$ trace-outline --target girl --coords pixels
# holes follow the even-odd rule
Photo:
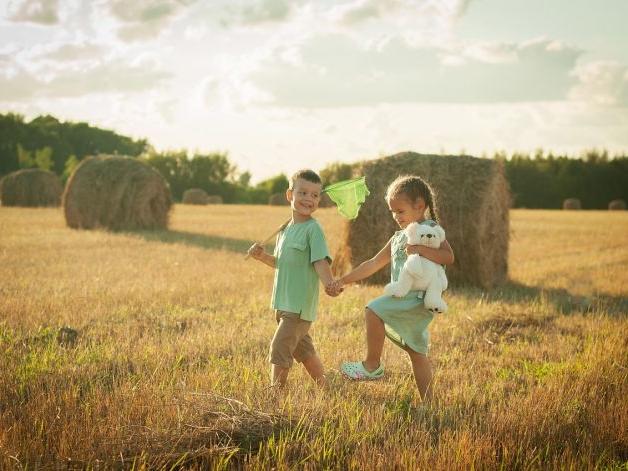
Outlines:
[[[423,399],[430,399],[432,374],[431,365],[427,357],[429,336],[428,327],[434,315],[423,307],[422,291],[410,291],[403,299],[384,295],[370,301],[367,305],[365,314],[367,353],[364,361],[346,362],[341,365],[341,371],[352,379],[376,379],[383,376],[384,370],[380,362],[384,341],[386,336],[409,354],[416,383]],[[408,255],[416,253],[439,264],[451,265],[455,258],[448,242],[444,241],[438,249],[421,246],[407,245],[403,229],[412,222],[435,225],[437,217],[433,191],[425,181],[417,176],[401,176],[391,183],[387,190],[386,199],[393,217],[401,229],[395,233],[383,248],[372,258],[364,262],[352,271],[338,280],[336,289],[340,289],[342,285],[358,281],[368,277],[391,262],[391,280],[396,281]],[[430,219],[426,219],[426,213],[429,209]]]

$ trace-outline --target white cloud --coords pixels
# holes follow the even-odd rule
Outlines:
[[[72,62],[101,61],[103,57],[107,52],[107,48],[103,45],[85,41],[77,42],[54,42],[38,45],[30,49],[20,51],[16,56],[19,62],[30,68],[36,68],[44,63],[48,66],[57,66],[60,68],[66,67],[65,63]]]
[[[596,61],[582,64],[575,68],[572,74],[578,81],[569,92],[569,98],[576,101],[587,102],[595,105],[628,106],[628,67],[614,61]]]
[[[279,47],[249,75],[257,87],[271,94],[278,106],[334,107],[370,105],[382,103],[423,102],[459,102],[468,103],[541,101],[564,99],[573,80],[569,73],[581,51],[546,40],[537,40],[519,44],[504,44],[469,46],[457,46],[446,48],[416,47],[399,37],[391,38],[380,44],[363,45],[339,33],[312,37],[300,46],[298,53],[293,53],[300,61],[286,60],[283,47]]]
[[[219,109],[228,112],[241,112],[251,105],[257,105],[270,102],[272,97],[268,93],[256,87],[254,83],[235,74],[227,77],[208,76],[201,81],[198,92],[202,106],[207,109]]]
[[[193,2],[181,0],[135,0],[131,1],[123,0],[111,0],[107,5],[109,13],[119,22],[117,31],[118,37],[123,40],[128,42],[150,39],[159,36],[169,24]]]
[[[329,15],[336,21],[350,25],[373,19],[377,19],[387,15],[401,7],[403,3],[398,0],[354,0],[356,1],[338,5],[332,8]]]
[[[170,78],[170,74],[153,66],[148,65],[145,60],[141,60],[137,63],[131,63],[119,58],[93,64],[86,68],[84,63],[62,68],[42,69],[38,72],[32,72],[14,61],[0,70],[0,102],[15,102],[33,100],[44,97],[78,97],[90,94],[117,93],[136,93],[146,91],[158,86]]]
[[[449,21],[459,17],[465,12],[470,0],[354,0],[349,2],[337,5],[330,10],[330,17],[335,21],[349,25],[355,25],[366,21],[379,20],[396,16],[408,18],[415,17],[428,17],[435,19],[439,17]]]
[[[45,25],[53,25],[59,23],[59,17],[58,12],[59,4],[58,0],[13,0],[8,3],[7,10],[7,18],[13,21],[20,22],[30,22]]]
[[[266,0],[250,1],[250,0],[242,4],[227,7],[226,12],[226,16],[222,22],[224,26],[239,25],[243,25],[248,26],[286,20],[289,16],[291,12],[291,5],[297,2],[286,0]]]

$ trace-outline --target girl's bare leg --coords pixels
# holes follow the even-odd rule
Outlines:
[[[423,401],[428,401],[432,399],[432,376],[433,378],[431,363],[427,357],[406,347],[406,351],[408,352],[412,365],[415,381],[416,383]]]
[[[369,371],[373,371],[380,366],[380,360],[385,339],[385,329],[383,321],[370,309],[366,307],[365,315],[366,333],[367,353],[366,358],[363,363],[364,367]]]

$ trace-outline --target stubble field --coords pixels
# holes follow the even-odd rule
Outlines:
[[[339,298],[322,297],[312,334],[329,376],[329,388],[318,391],[298,365],[290,374],[288,391],[280,395],[269,388],[267,350],[275,325],[269,302],[273,270],[242,255],[252,241],[264,238],[289,215],[286,208],[251,206],[175,206],[169,231],[124,233],[68,230],[60,209],[0,208],[0,469],[130,468],[369,469],[537,469],[626,469],[628,458],[628,212],[574,212],[515,210],[511,212],[510,283],[490,292],[456,286],[444,294],[451,310],[433,321],[431,358],[435,369],[435,401],[421,405],[405,354],[388,342],[383,357],[388,372],[383,380],[367,383],[346,382],[336,371],[341,361],[359,359],[363,351],[363,305],[382,290],[377,286],[348,287]],[[320,209],[316,214],[326,231],[332,252],[340,242],[343,222],[334,209]],[[79,331],[77,341],[57,335],[63,325]]]

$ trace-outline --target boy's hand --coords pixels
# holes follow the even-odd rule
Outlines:
[[[325,288],[326,294],[330,296],[335,297],[339,295],[344,289],[340,280],[333,280],[333,281],[326,285]]]
[[[248,255],[253,258],[257,260],[260,260],[264,252],[264,250],[262,246],[258,243],[254,243],[248,250]]]

